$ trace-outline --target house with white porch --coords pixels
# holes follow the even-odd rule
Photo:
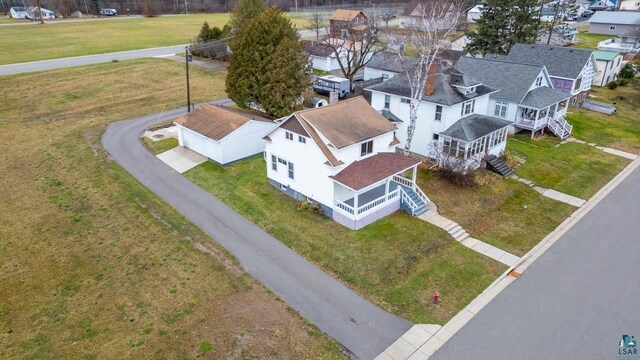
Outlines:
[[[472,78],[452,67],[442,64],[434,64],[429,70],[429,76],[418,104],[415,128],[410,148],[411,152],[428,158],[435,161],[438,157],[438,151],[443,151],[445,156],[454,156],[465,160],[465,166],[475,168],[480,166],[483,158],[488,155],[500,156],[505,150],[508,128],[512,122],[486,114],[490,99],[490,95],[499,91]],[[407,129],[410,119],[411,92],[406,75],[399,75],[389,80],[367,88],[372,94],[371,105],[397,127],[397,136],[401,147],[405,145],[407,140]]]
[[[566,112],[569,104],[570,95],[566,93],[553,88],[551,78],[544,66],[516,63],[503,60],[496,60],[468,57],[463,57],[455,64],[457,69],[489,86],[501,90],[490,95],[486,114],[507,120],[512,124],[511,131],[529,130],[532,138],[536,132],[543,131],[547,128],[557,136],[563,139],[569,136],[572,131],[572,127],[565,119]]]
[[[492,59],[499,59],[517,63],[539,65],[545,67],[551,79],[553,88],[567,93],[571,95],[571,100],[573,104],[580,104],[587,98],[597,71],[596,62],[593,50],[534,44],[523,44],[519,43],[514,45],[506,56],[498,55],[489,55],[485,58]]]
[[[399,142],[396,136],[396,127],[372,108],[363,97],[356,97],[330,105],[296,112],[286,118],[264,137],[267,174],[270,183],[293,198],[318,204],[327,216],[350,229],[357,230],[400,209],[416,216],[427,210],[429,200],[416,184],[416,172],[421,160],[395,152]]]

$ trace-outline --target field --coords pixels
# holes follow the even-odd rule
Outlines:
[[[592,34],[582,31],[577,34],[576,38],[578,43],[574,47],[580,48],[597,50],[597,46],[598,42],[615,37],[611,35]]]
[[[0,227],[0,358],[85,359],[120,358],[292,358],[343,358],[340,346],[311,326],[243,271],[233,257],[141,185],[107,156],[99,144],[101,135],[110,121],[156,112],[183,104],[183,69],[181,64],[162,60],[141,60],[109,64],[0,78],[0,129],[4,135],[0,147],[1,198]],[[194,67],[192,75],[192,92],[195,102],[222,96],[224,75]]]
[[[281,192],[267,182],[265,161],[259,156],[232,164],[224,168],[209,162],[201,165],[187,172],[185,176],[267,231],[288,246],[347,284],[365,297],[384,308],[417,323],[436,323],[443,324],[456,314],[491,283],[506,267],[457,243],[446,233],[426,222],[399,211],[360,230],[353,231],[325,217],[306,210],[298,210],[296,201]],[[441,293],[442,303],[432,304],[431,297],[436,288]]]
[[[229,21],[229,15],[225,13],[205,14],[169,16],[150,18],[85,21],[73,23],[20,26],[8,26],[0,28],[0,48],[11,49],[0,53],[0,65],[5,64],[86,55],[174,45],[190,43],[197,35],[205,19],[212,26],[217,26],[221,27]],[[293,21],[299,29],[303,29],[307,19],[294,17]]]
[[[612,104],[617,107],[617,112],[610,116],[583,109],[570,107],[567,119],[573,126],[573,136],[579,139],[596,144],[634,153],[640,154],[640,89],[635,88],[631,84],[611,90],[605,87],[593,87],[589,97],[594,100]]]

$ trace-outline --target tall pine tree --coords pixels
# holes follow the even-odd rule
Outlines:
[[[244,29],[248,22],[262,13],[266,8],[266,0],[238,0],[235,5],[231,14],[230,21],[231,28],[233,33],[237,34]]]
[[[270,115],[277,117],[285,115],[295,110],[301,105],[303,94],[310,84],[309,66],[308,58],[301,45],[295,28],[289,19],[278,10],[274,8],[269,8],[254,19],[248,22],[245,27],[235,39],[236,47],[231,55],[226,82],[226,90],[230,98],[240,107],[247,108],[258,104]]]
[[[466,48],[467,51],[476,54],[485,55],[489,53],[506,54],[515,43],[531,43],[535,41],[537,34],[539,23],[539,12],[537,8],[537,0],[486,0],[483,4],[484,8],[480,18],[476,22],[477,26],[475,32],[468,35],[470,41]]]

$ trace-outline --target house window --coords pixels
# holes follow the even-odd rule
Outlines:
[[[618,59],[616,66],[619,66],[620,64],[621,59],[619,56]]]
[[[298,136],[298,141],[301,143],[306,144],[306,138],[302,136]]]
[[[614,63],[615,62],[611,62],[610,69],[613,69]]]
[[[271,155],[272,169],[272,170],[277,171],[277,157],[275,155]]]
[[[291,132],[287,131],[285,133],[286,139],[293,141],[293,134]]]
[[[535,82],[535,86],[538,87],[540,87],[542,83],[542,76],[539,76],[536,80]]]
[[[461,116],[465,116],[469,114],[473,113],[475,105],[475,99],[473,100],[464,102],[462,105],[461,112]]]
[[[410,99],[406,98],[401,98],[401,103],[409,104],[410,103]]]
[[[497,102],[495,103],[494,116],[505,118],[506,118],[507,111],[508,107],[508,103],[504,102]]]
[[[294,164],[291,162],[289,162],[288,165],[288,176],[290,179],[294,179]]]
[[[278,162],[286,166],[287,165],[287,161],[281,158],[278,158]]]
[[[384,109],[389,109],[390,107],[390,95],[385,95],[384,102]]]
[[[439,140],[439,134],[433,134],[433,140],[437,140],[435,141]]]
[[[382,79],[384,80],[382,81],[387,80],[389,79],[389,75],[387,74],[382,74]]]
[[[616,26],[615,25],[611,25],[609,29],[610,30],[615,30],[616,28]]]
[[[373,147],[373,141],[367,141],[369,142],[362,143],[361,146],[361,156],[364,156],[368,154],[372,153]]]
[[[439,121],[439,123],[442,119],[442,110],[443,110],[442,106],[438,105],[436,105],[435,116],[435,121]]]
[[[348,37],[349,33],[347,29],[341,29],[341,38],[345,39],[346,38]]]

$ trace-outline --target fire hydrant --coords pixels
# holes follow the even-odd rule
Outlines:
[[[433,294],[433,303],[435,304],[439,303],[440,299],[440,295],[438,291],[436,289]]]

